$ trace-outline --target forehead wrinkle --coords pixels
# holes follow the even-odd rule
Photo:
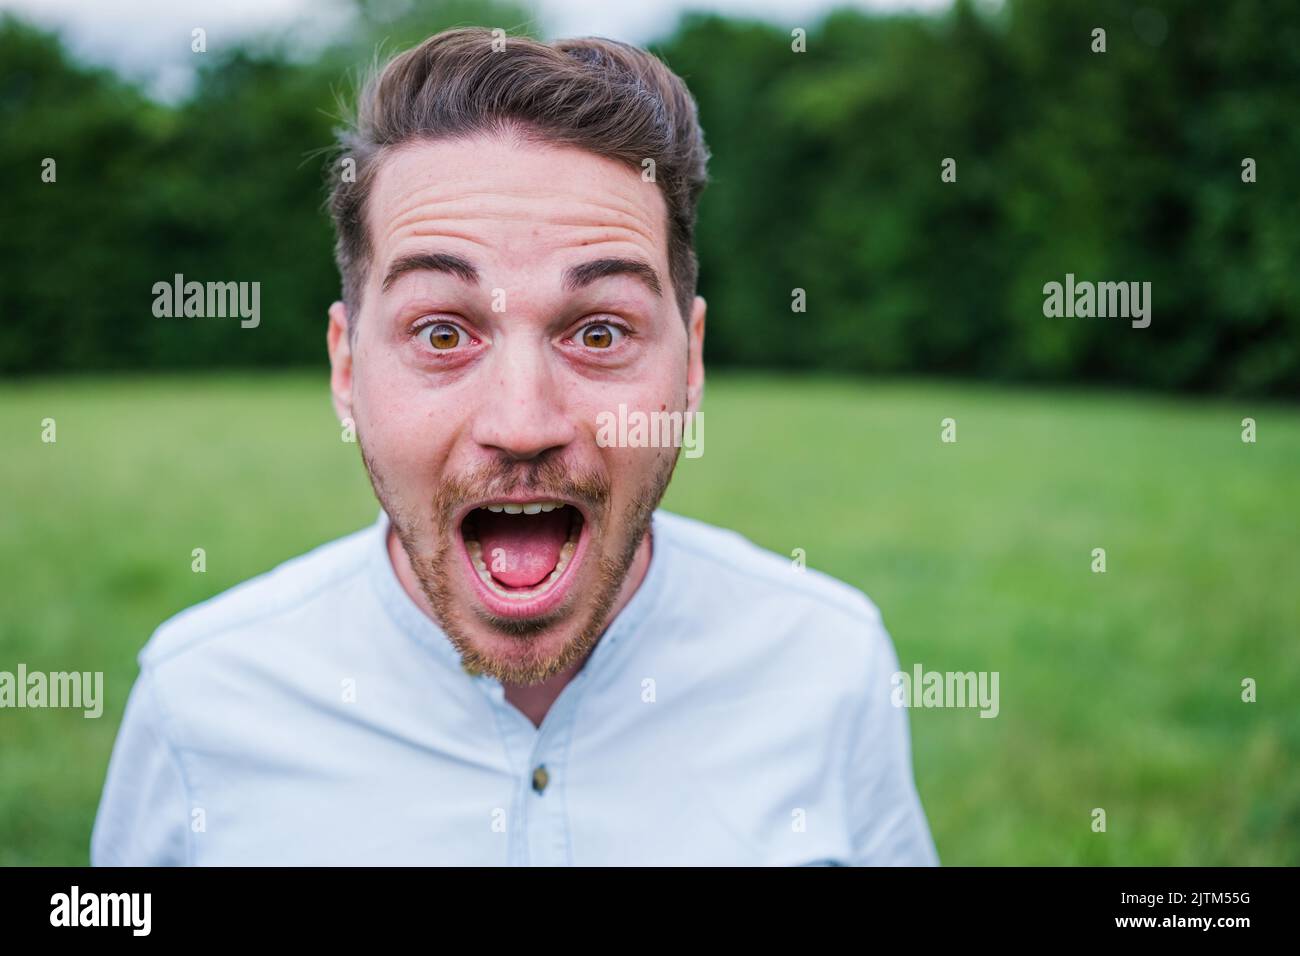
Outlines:
[[[516,220],[522,228],[596,228],[627,231],[641,237],[652,249],[657,247],[658,239],[644,222],[643,217],[595,203],[577,203],[591,211],[585,215],[581,209],[565,210],[559,217],[544,213],[537,216],[521,215],[517,203],[502,204],[501,210],[484,210],[480,204],[472,209],[461,210],[455,207],[464,203],[461,196],[451,200],[418,202],[401,210],[387,228],[388,235],[395,236],[404,232],[410,227],[438,228],[434,225],[439,222],[472,223],[497,223]]]
[[[434,183],[411,190],[411,196],[433,203],[451,203],[479,198],[489,200],[506,200],[512,209],[521,203],[546,202],[557,199],[567,203],[594,206],[604,210],[610,210],[639,219],[647,211],[644,206],[616,191],[606,191],[599,199],[593,199],[590,190],[569,192],[561,196],[555,189],[540,197],[535,188],[529,187],[494,186],[487,189],[464,188],[444,183]],[[659,205],[664,205],[656,187],[653,194],[659,199]],[[445,196],[436,195],[443,191]]]
[[[653,238],[640,231],[602,224],[573,222],[569,223],[547,223],[526,236],[520,229],[519,241],[527,240],[536,244],[540,241],[558,249],[587,247],[611,243],[625,243],[641,254],[656,248]],[[488,250],[495,250],[497,245],[482,238],[443,227],[437,222],[421,222],[392,233],[389,238],[392,245],[399,245],[404,241],[412,239],[434,239],[447,238],[461,240]],[[576,234],[568,233],[559,237],[550,235],[562,229],[582,230]]]
[[[389,237],[395,244],[399,244],[404,240],[410,238],[434,238],[453,239],[466,242],[489,250],[493,247],[479,237],[449,229],[435,228],[424,230],[417,226],[412,229],[395,232]]]

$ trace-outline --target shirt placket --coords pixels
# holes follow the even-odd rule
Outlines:
[[[580,672],[563,690],[551,707],[539,728],[505,699],[503,686],[497,681],[484,675],[478,678],[491,700],[514,780],[512,804],[507,824],[509,864],[513,866],[565,866],[571,864],[570,834],[564,799],[568,755],[576,703],[587,674]]]

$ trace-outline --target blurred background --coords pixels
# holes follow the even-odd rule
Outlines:
[[[726,526],[863,588],[881,608],[905,669],[999,671],[1002,712],[911,710],[917,782],[946,864],[1300,864],[1300,324],[1300,12],[1284,3],[1151,0],[872,3],[840,9],[812,2],[661,4],[404,2],[101,4],[0,0],[0,489],[1,669],[104,671],[107,703],[99,721],[64,711],[0,710],[0,864],[84,863],[99,790],[140,647],[165,617],[374,518],[376,507],[353,445],[341,443],[325,380],[325,310],[339,292],[324,201],[323,156],[364,67],[447,26],[476,24],[546,37],[597,33],[647,45],[687,80],[714,158],[699,217],[700,293],[709,300],[706,455],[681,462],[666,507]],[[152,286],[178,273],[189,279],[261,282],[261,321],[154,318]],[[1043,285],[1065,278],[1152,283],[1152,323],[1043,316]],[[1242,702],[1243,678],[1258,681],[1258,701]],[[956,159],[956,182],[940,182],[943,159]],[[791,52],[793,29],[806,29],[806,53]],[[790,311],[794,288],[806,290],[807,312]],[[194,547],[206,549],[207,571],[190,570]],[[956,421],[957,442],[939,441],[945,418]],[[1094,28],[1106,29],[1106,53],[1092,52]],[[1107,572],[1094,573],[1093,549],[1106,548]],[[192,51],[193,28],[206,30],[206,53]],[[1091,829],[1096,807],[1107,810],[1107,832]],[[45,419],[57,422],[57,442],[41,441]],[[57,180],[42,181],[44,159],[56,159]]]

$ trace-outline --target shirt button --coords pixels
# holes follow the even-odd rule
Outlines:
[[[532,776],[532,784],[534,791],[540,794],[544,791],[549,781],[549,775],[544,765],[539,765],[534,770]]]

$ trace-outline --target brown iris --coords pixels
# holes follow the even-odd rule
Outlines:
[[[455,348],[459,343],[461,337],[458,328],[449,324],[438,324],[431,327],[429,341],[433,349],[444,350]]]
[[[582,338],[584,345],[591,348],[604,349],[609,347],[612,343],[613,337],[612,332],[608,326],[601,324],[590,325],[583,331]]]

